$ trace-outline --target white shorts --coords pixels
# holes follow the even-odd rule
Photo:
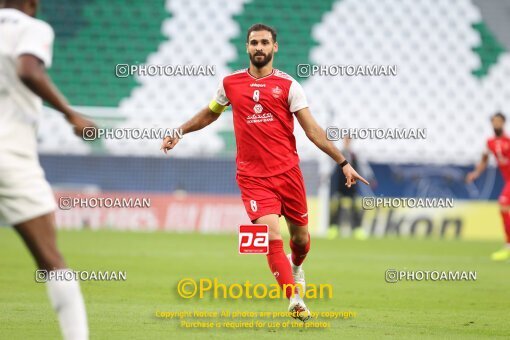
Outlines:
[[[56,204],[54,196],[50,186],[45,177],[44,172],[39,163],[37,155],[28,157],[19,155],[7,154],[0,150],[0,162],[8,160],[7,164],[0,164],[0,226],[5,225],[15,225],[52,212],[56,210]]]
[[[0,103],[0,226],[9,225],[15,225],[52,212],[56,209],[55,199],[50,186],[45,177],[44,172],[39,163],[37,152],[36,125],[39,112],[19,109],[12,101],[4,98]]]

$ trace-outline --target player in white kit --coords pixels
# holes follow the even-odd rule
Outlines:
[[[53,194],[38,160],[37,149],[36,130],[38,117],[42,109],[42,99],[64,114],[69,123],[74,127],[75,133],[81,136],[84,128],[95,125],[72,110],[66,100],[52,82],[45,70],[51,66],[54,35],[52,28],[46,23],[34,18],[39,4],[39,0],[0,0],[0,225],[12,225],[20,235],[31,252],[39,269],[50,271],[65,271],[69,270],[57,248],[54,215],[56,206]],[[50,301],[58,316],[60,327],[64,339],[88,339],[88,328],[85,307],[78,281],[57,280],[64,276],[60,275],[48,275],[47,288]]]

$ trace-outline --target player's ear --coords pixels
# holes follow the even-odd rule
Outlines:
[[[274,51],[275,53],[278,52],[278,44],[276,41],[274,44]]]
[[[249,52],[248,48],[249,44],[248,43],[244,44],[246,45],[246,53],[249,54]]]

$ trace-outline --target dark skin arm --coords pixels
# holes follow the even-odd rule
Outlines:
[[[33,92],[57,110],[64,114],[67,121],[73,126],[75,134],[81,137],[83,133],[83,129],[87,127],[92,127],[96,126],[93,122],[84,118],[77,112],[72,109],[66,99],[54,84],[48,74],[42,61],[33,55],[26,54],[18,57],[16,64],[16,72],[21,81]]]

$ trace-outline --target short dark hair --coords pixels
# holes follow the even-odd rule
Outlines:
[[[492,119],[493,119],[497,117],[501,118],[504,122],[506,122],[506,118],[504,114],[500,112],[495,113],[491,118]]]
[[[276,30],[272,27],[261,23],[258,23],[253,25],[248,29],[246,39],[247,44],[249,41],[249,35],[252,33],[250,32],[259,31],[268,31],[271,33],[273,42],[275,43],[277,40],[277,34]]]

